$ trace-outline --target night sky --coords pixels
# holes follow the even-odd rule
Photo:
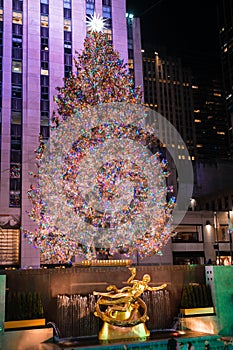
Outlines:
[[[142,0],[126,0],[127,6],[127,11],[132,13],[136,16],[140,17],[141,21],[142,45],[143,48],[150,47],[156,50],[156,48],[162,46],[166,48],[168,54],[173,54],[174,52],[182,57],[183,53],[187,51],[195,51],[200,53],[200,56],[204,54],[209,56],[212,62],[212,66],[215,66],[217,71],[220,67],[219,56],[219,49],[217,23],[217,17],[216,4],[218,0]]]

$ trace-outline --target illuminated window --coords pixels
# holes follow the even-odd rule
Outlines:
[[[128,62],[128,67],[129,69],[133,69],[134,67],[134,63],[133,59],[129,59]]]
[[[71,9],[71,0],[64,0],[64,8]]]
[[[12,72],[17,73],[22,73],[22,62],[20,61],[12,61]]]
[[[198,89],[198,86],[193,85],[192,88],[194,89]]]
[[[221,94],[219,93],[214,93],[213,95],[217,97],[221,97]]]
[[[195,160],[195,158],[196,157],[192,156],[192,160]]]
[[[104,32],[106,35],[108,40],[111,41],[112,39],[112,30],[110,29],[105,28],[104,31]]]
[[[196,123],[200,123],[203,122],[199,119],[195,119],[194,122]]]
[[[22,12],[13,12],[12,18],[12,22],[16,24],[21,24],[22,26]]]
[[[48,27],[48,16],[42,15],[41,18],[41,27]]]
[[[217,134],[221,135],[225,135],[225,132],[221,131],[218,131]]]
[[[1,229],[0,242],[0,254],[1,258],[0,261],[0,265],[18,265],[20,262],[20,258],[19,254],[20,250],[20,230],[18,229]],[[13,193],[12,198],[12,202],[16,203],[15,202],[15,196]]]
[[[204,146],[201,144],[197,144],[196,147],[198,148],[202,148]]]
[[[3,21],[3,11],[4,10],[0,9],[0,21]]]
[[[71,20],[69,19],[64,19],[64,30],[67,31],[71,31]]]
[[[46,77],[49,73],[47,69],[45,69],[41,68],[41,75],[46,75]]]
[[[200,109],[196,109],[198,110],[194,110],[194,113],[200,113]]]

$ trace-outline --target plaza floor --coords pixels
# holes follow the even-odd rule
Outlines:
[[[100,342],[97,337],[73,338],[72,339],[68,338],[60,339],[56,344],[54,341],[52,328],[43,328],[39,329],[32,329],[24,330],[6,331],[0,337],[0,350],[59,350],[64,349],[69,350],[82,349],[89,349],[94,348],[107,350],[127,350],[150,349],[167,350],[167,341],[172,337],[176,338],[178,344],[183,343],[186,350],[185,344],[190,341],[194,346],[194,350],[205,350],[205,342],[208,342],[210,350],[226,350],[226,343],[223,342],[218,335],[212,335],[204,333],[200,333],[189,331],[184,334],[180,334],[176,332],[168,331],[152,331],[150,337],[145,340],[135,339],[137,340],[120,340],[108,342]]]

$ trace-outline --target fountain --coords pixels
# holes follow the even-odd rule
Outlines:
[[[99,321],[94,315],[96,301],[96,297],[90,294],[83,296],[75,294],[70,296],[64,295],[57,295],[57,311],[58,315],[57,320],[57,326],[60,331],[61,335],[66,337],[73,336],[77,337],[80,336],[91,336],[97,334],[100,326]]]
[[[57,320],[57,324],[62,336],[68,337],[70,336],[79,337],[92,336],[97,335],[103,322],[94,316],[95,306],[97,300],[96,296],[89,294],[86,296],[75,294],[73,295],[57,295],[57,311],[58,315]],[[151,292],[147,291],[143,293],[142,297],[143,301],[147,304],[149,320],[147,326],[149,330],[157,330],[170,328],[172,321],[171,319],[169,291],[165,290]]]

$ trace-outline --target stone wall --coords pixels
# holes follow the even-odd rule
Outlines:
[[[56,323],[57,319],[57,295],[62,294],[68,294],[66,295],[77,294],[86,295],[95,291],[104,291],[108,285],[113,284],[120,288],[126,285],[126,282],[130,275],[130,272],[127,267],[73,267],[64,269],[41,269],[6,271],[2,271],[1,274],[6,274],[6,284],[9,291],[36,291],[41,293],[47,322],[52,321]],[[178,315],[179,311],[181,296],[183,285],[193,282],[205,283],[205,269],[203,265],[163,265],[161,266],[137,266],[137,274],[135,278],[140,279],[146,273],[150,274],[151,278],[150,286],[157,286],[167,282],[167,289],[170,294],[172,319]]]

